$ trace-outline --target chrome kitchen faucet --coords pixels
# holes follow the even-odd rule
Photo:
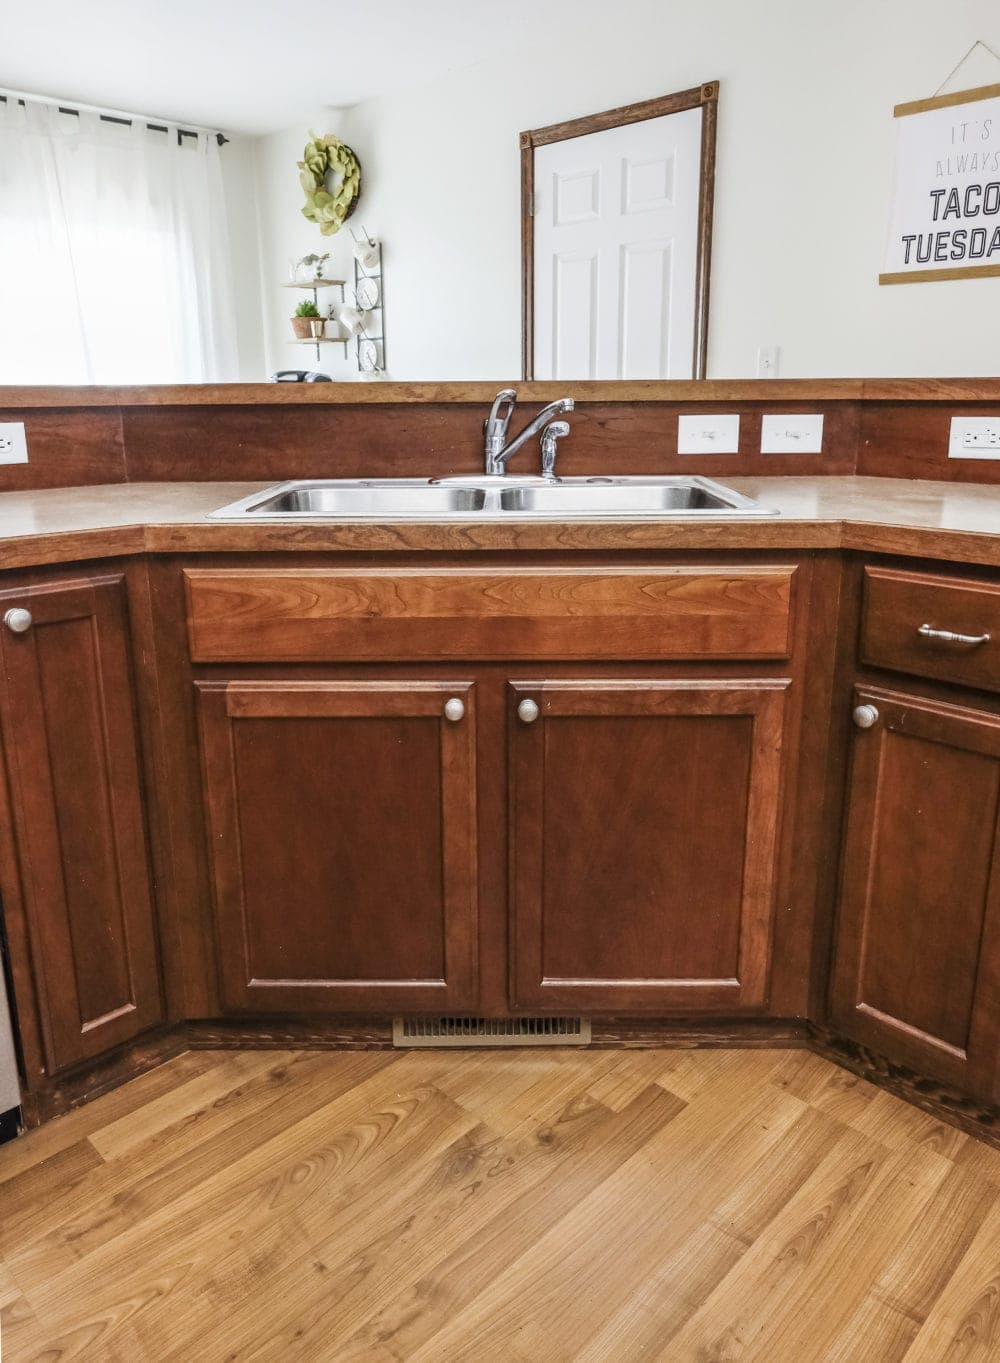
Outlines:
[[[505,475],[507,461],[519,448],[561,414],[573,411],[575,404],[573,398],[561,398],[549,404],[538,413],[517,436],[507,442],[507,431],[516,402],[516,389],[503,389],[496,396],[485,424],[485,471],[488,476]],[[547,443],[543,440],[543,458],[548,457],[550,468],[542,470],[546,477],[554,477],[555,443],[558,438],[568,433],[568,423],[556,422]]]

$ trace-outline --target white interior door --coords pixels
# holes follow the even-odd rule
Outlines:
[[[534,376],[539,379],[647,379],[692,377],[695,313],[701,143],[703,111],[698,107],[540,146],[534,151]]]

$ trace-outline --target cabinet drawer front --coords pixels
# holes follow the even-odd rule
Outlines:
[[[515,659],[537,657],[578,659],[786,658],[789,654],[793,564],[762,567],[690,567],[513,569],[339,569],[189,570],[185,573],[191,653],[194,661],[360,661],[372,659]]]
[[[866,664],[983,689],[1000,689],[1000,584],[871,567],[866,569],[862,634],[862,659]]]

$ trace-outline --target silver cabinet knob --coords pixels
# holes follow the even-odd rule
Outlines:
[[[872,728],[877,722],[879,718],[879,712],[873,704],[864,704],[856,707],[853,711],[853,721],[856,727],[865,730]]]
[[[533,723],[538,717],[540,712],[537,703],[529,697],[521,701],[517,708],[517,713],[520,720],[525,723]]]
[[[444,714],[446,719],[453,722],[459,721],[464,717],[465,711],[465,704],[460,698],[454,697],[447,700],[444,707]]]
[[[4,623],[11,632],[18,634],[22,634],[29,630],[33,622],[31,612],[25,608],[16,607],[7,610],[4,616]]]

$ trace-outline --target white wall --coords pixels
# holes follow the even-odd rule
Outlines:
[[[255,169],[255,138],[234,137],[221,149],[220,160],[227,214],[226,227],[235,283],[235,317],[237,336],[239,377],[240,381],[260,381],[265,375],[264,339],[262,315],[262,245],[259,231]]]
[[[261,254],[265,371],[267,375],[279,369],[320,369],[338,379],[358,377],[351,346],[323,345],[318,363],[315,348],[294,344],[290,319],[298,302],[311,299],[313,294],[283,287],[289,276],[291,263],[310,253],[332,252],[332,259],[325,268],[328,277],[353,279],[350,233],[345,229],[331,238],[323,237],[318,227],[301,216],[304,196],[298,181],[297,161],[301,158],[311,129],[319,135],[333,131],[348,142],[346,111],[328,108],[317,110],[300,125],[255,140],[255,160]],[[340,299],[339,290],[324,290],[319,293],[320,309]]]
[[[406,93],[316,115],[315,132],[334,131],[356,149],[363,166],[363,196],[356,216],[385,241],[388,363],[391,377],[411,379],[510,378],[520,369],[519,131],[721,79],[709,356],[710,376],[753,376],[758,345],[779,345],[782,377],[997,373],[1000,278],[883,288],[877,285],[887,218],[895,102],[931,95],[978,36],[1000,50],[1000,9],[990,0],[828,0],[824,3],[784,0],[580,0],[578,20],[555,39],[526,31],[520,52],[460,70]],[[288,256],[319,248],[324,239],[302,216],[294,162],[305,140],[307,125],[257,142],[257,169],[264,267],[271,279],[285,276]],[[291,362],[296,350],[283,341],[288,325],[270,287],[265,326],[268,367]],[[947,86],[952,90],[1000,80],[1000,63],[980,51]],[[333,240],[340,268],[349,269],[349,237],[345,230]],[[354,372],[334,358],[330,347],[321,366],[337,375]]]

